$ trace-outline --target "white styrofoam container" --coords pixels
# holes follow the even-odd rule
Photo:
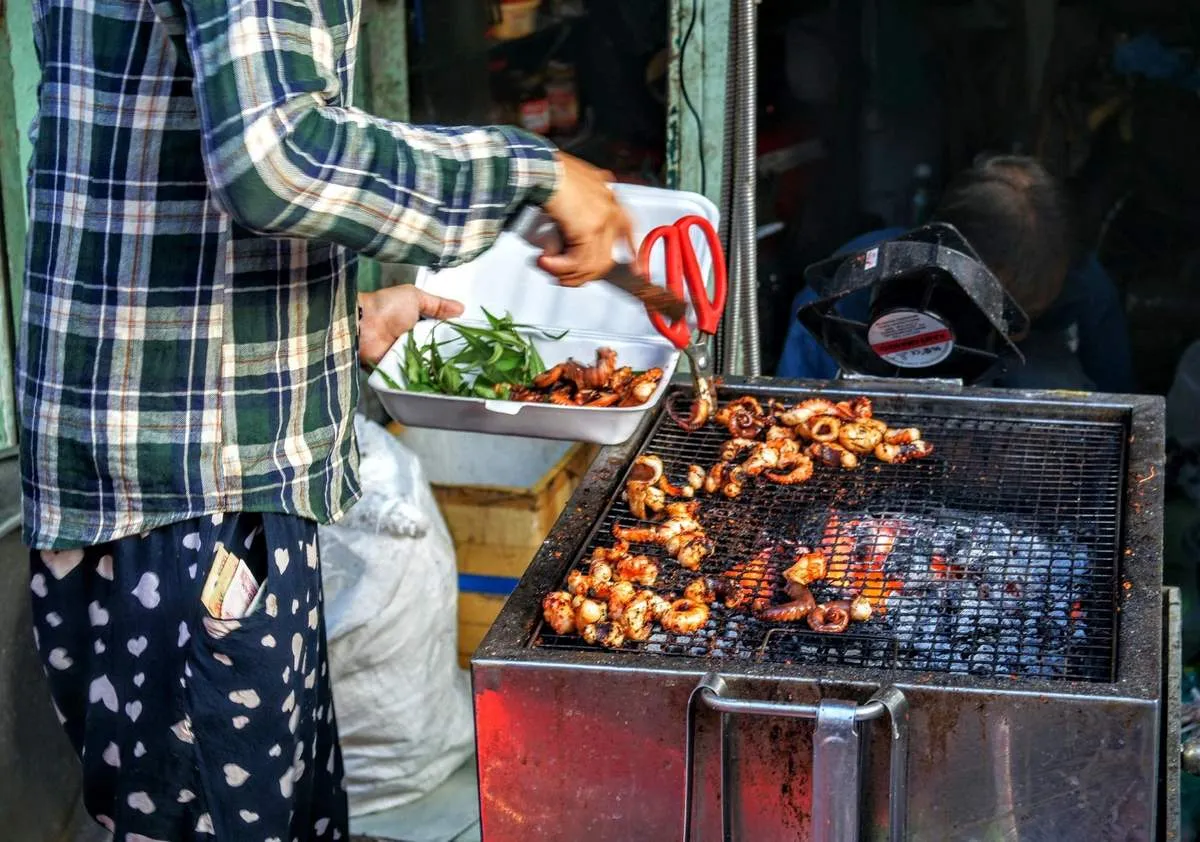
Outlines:
[[[438,272],[421,270],[415,283],[429,292],[463,302],[467,311],[455,321],[470,325],[486,324],[482,308],[498,316],[510,312],[516,321],[567,336],[557,342],[529,333],[547,366],[571,357],[591,365],[599,348],[612,347],[618,354],[618,363],[639,370],[661,367],[665,376],[649,402],[637,407],[572,407],[414,393],[389,388],[380,372],[373,373],[368,382],[392,418],[408,426],[616,445],[627,440],[662,397],[679,361],[679,352],[654,329],[641,303],[612,286],[597,282],[577,288],[562,287],[535,266],[539,251],[514,234],[503,233],[491,249],[471,263]],[[696,194],[630,185],[614,185],[614,191],[634,222],[636,243],[657,226],[671,224],[686,215],[700,215],[718,226],[718,210],[707,198]],[[403,385],[403,351],[408,335],[401,336],[377,367],[394,381]],[[419,345],[435,332],[439,339],[455,335],[451,329],[432,320],[421,320],[411,332]],[[711,257],[700,232],[692,231],[695,249],[706,275],[711,267]],[[666,285],[661,249],[656,249],[650,264],[651,282]],[[616,259],[629,260],[629,254],[616,253]]]

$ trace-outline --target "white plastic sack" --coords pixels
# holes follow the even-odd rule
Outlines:
[[[358,415],[355,419],[361,457],[362,498],[339,524],[320,529],[330,667],[351,812],[354,817],[407,804],[437,787],[473,753],[473,723],[469,679],[457,664],[457,572],[453,543],[416,457],[382,427]]]

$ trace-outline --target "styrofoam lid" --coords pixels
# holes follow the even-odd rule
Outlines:
[[[598,282],[575,288],[563,287],[535,265],[540,252],[515,234],[503,233],[492,248],[470,263],[440,271],[420,270],[416,282],[419,287],[434,294],[463,302],[466,308],[463,320],[483,320],[482,308],[497,316],[510,312],[518,322],[568,330],[606,332],[618,335],[660,339],[641,303],[611,285]],[[711,201],[698,194],[639,186],[618,184],[612,187],[632,219],[637,244],[655,227],[672,224],[685,215],[700,215],[718,227],[719,213]],[[693,245],[711,287],[712,258],[701,232],[692,230]],[[650,263],[651,281],[660,286],[666,286],[662,247],[656,248]],[[614,259],[626,261],[631,258],[623,247],[614,252]],[[689,308],[689,322],[695,323]]]

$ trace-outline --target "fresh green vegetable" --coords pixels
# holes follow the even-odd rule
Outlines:
[[[489,398],[508,398],[511,385],[526,385],[547,368],[529,337],[520,334],[519,330],[531,331],[554,342],[566,336],[566,332],[557,335],[515,322],[509,313],[500,318],[484,310],[489,327],[472,326],[451,322],[446,323],[458,336],[440,340],[435,339],[437,331],[432,332],[425,343],[419,346],[411,332],[404,348],[403,369],[406,385],[401,387],[386,379],[390,388],[404,388],[413,392]],[[457,345],[462,345],[448,356],[441,350],[447,345]]]

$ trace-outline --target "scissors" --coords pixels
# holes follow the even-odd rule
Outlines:
[[[667,289],[677,297],[683,299],[685,284],[695,313],[701,341],[694,340],[686,316],[670,322],[661,313],[649,312],[650,320],[659,333],[687,356],[690,364],[694,390],[693,400],[688,417],[677,416],[669,406],[668,411],[680,426],[690,431],[698,429],[706,423],[716,405],[716,390],[711,372],[707,343],[702,337],[715,335],[726,304],[728,289],[725,258],[716,230],[706,218],[688,214],[672,224],[653,229],[643,240],[638,253],[638,266],[643,277],[649,277],[649,263],[652,250],[661,241],[663,245]],[[711,254],[714,280],[714,294],[709,298],[705,275],[701,268],[691,236],[692,228],[698,228],[704,236]]]

